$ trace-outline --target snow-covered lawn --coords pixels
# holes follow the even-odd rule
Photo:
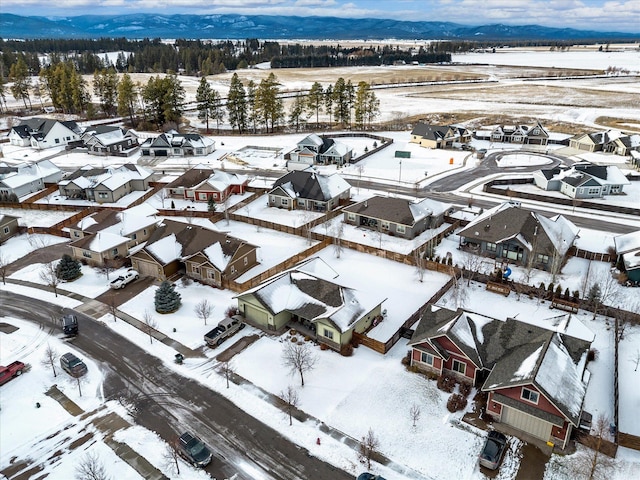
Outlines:
[[[76,211],[41,210],[20,209],[1,207],[0,212],[2,214],[19,217],[18,223],[22,226],[29,227],[50,227],[74,215],[82,209],[80,208]]]
[[[38,249],[55,244],[68,242],[69,239],[52,235],[44,234],[24,234],[12,237],[0,246],[0,256],[5,264],[11,263],[23,257],[29,253]]]

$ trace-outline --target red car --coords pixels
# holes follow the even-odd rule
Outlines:
[[[6,366],[0,366],[0,386],[8,382],[15,377],[20,376],[25,369],[26,365],[22,362],[18,361],[15,361],[10,364]]]

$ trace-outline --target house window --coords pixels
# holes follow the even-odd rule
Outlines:
[[[199,199],[202,200],[207,200],[207,194],[205,193],[200,193],[199,195]]]
[[[514,260],[522,260],[523,254],[523,249],[519,247],[516,245],[509,245],[506,250],[505,256],[509,259]]]
[[[173,150],[173,154],[176,155],[180,155],[180,153],[181,153],[179,148],[174,148]]]
[[[281,205],[286,206],[288,205],[288,199],[286,198],[281,198]]]
[[[118,248],[114,248],[113,250],[112,248],[112,255],[118,255],[119,251],[118,253]]]
[[[80,238],[80,236],[79,232],[75,231],[74,232],[74,237],[79,238]],[[5,233],[7,233],[6,231]]]
[[[521,398],[533,403],[537,404],[538,403],[539,395],[538,393],[523,387],[522,391]]]
[[[55,141],[56,144],[59,144],[60,143],[60,139],[56,138]]]
[[[137,238],[137,234],[135,233],[133,233],[131,237],[132,240],[136,240]]]
[[[533,135],[538,135],[540,134],[540,130],[537,128],[536,127],[533,131]]]
[[[404,225],[400,225],[399,223],[396,227],[396,231],[399,233],[405,233],[406,229]]]
[[[429,365],[433,366],[434,359],[433,355],[426,353],[422,352],[424,353],[421,353],[421,362]]]
[[[347,215],[348,220],[351,221],[355,221],[356,217],[355,213],[353,213],[349,212]]]
[[[455,359],[453,359],[452,368],[452,370],[459,373],[464,375],[466,371],[466,364]]]
[[[486,250],[490,252],[496,252],[497,250],[497,244],[489,242],[487,242],[486,245]]]
[[[147,229],[143,229],[143,235],[145,235],[146,237],[147,233]]]
[[[541,254],[537,254],[537,255],[536,259],[537,263],[545,264],[545,265],[549,263],[549,256],[547,255]]]
[[[333,340],[334,336],[334,332],[325,328],[323,331],[323,336],[331,340]]]
[[[236,272],[236,270],[234,265],[231,265],[230,269],[231,273],[231,274],[235,274]]]
[[[208,273],[208,278],[211,279],[215,279],[215,271],[211,270],[209,270]]]
[[[192,268],[193,273],[199,275],[200,273],[200,268],[197,266],[195,264]]]
[[[98,192],[98,198],[102,199],[106,199],[107,197],[108,196],[106,192]]]
[[[198,155],[202,155],[204,154],[204,150],[201,148],[196,148],[196,154]]]
[[[247,266],[248,264],[248,258],[245,256],[243,260],[244,265]]]
[[[87,258],[91,258],[92,256],[91,252],[85,250],[84,252],[83,250],[83,256]]]
[[[389,222],[387,221],[381,221],[381,225],[382,229],[387,230],[389,229]]]
[[[593,187],[588,189],[588,194],[591,195],[598,195],[600,192],[600,188],[598,187]]]

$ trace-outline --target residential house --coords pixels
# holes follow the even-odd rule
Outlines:
[[[312,257],[294,268],[274,276],[255,287],[237,296],[239,310],[246,320],[261,328],[272,331],[281,330],[288,326],[295,328],[319,342],[337,351],[342,351],[351,341],[353,332],[363,333],[377,320],[381,318],[382,304],[385,299],[375,298],[370,294],[341,285],[335,281],[337,274],[322,259]]]
[[[209,168],[202,165],[197,166],[188,170],[183,174],[165,186],[164,189],[168,198],[178,198],[202,202],[208,202],[211,198],[217,203],[224,203],[232,194],[245,194],[248,184],[248,177],[244,175]]]
[[[632,151],[640,151],[640,135],[636,134],[628,134],[619,130],[610,129],[608,130],[578,135],[570,139],[569,143],[570,147],[581,151],[610,153],[625,156],[630,155]]]
[[[436,228],[443,224],[445,213],[451,209],[451,205],[442,203],[431,199],[411,200],[393,197],[374,196],[358,203],[345,207],[343,217],[344,222],[354,225],[409,239],[415,238],[426,230]]]
[[[334,164],[341,166],[349,163],[353,155],[352,149],[346,145],[333,139],[318,135],[314,133],[309,135],[300,141],[297,146],[289,155],[287,166],[288,170],[303,170],[314,164],[321,164],[325,165]]]
[[[192,225],[165,219],[150,237],[143,248],[131,254],[130,258],[133,267],[142,275],[151,276],[163,280],[181,271],[190,278],[206,284],[221,287],[225,280],[233,280],[258,264],[257,257],[257,247],[245,241],[232,236],[225,232],[220,232],[197,225]]]
[[[536,171],[533,175],[535,183],[538,187],[548,191],[559,191],[573,199],[601,198],[606,195],[622,194],[624,186],[631,184],[617,166],[605,166],[595,165],[588,162],[575,163],[571,168],[564,168],[558,167]]]
[[[636,231],[630,233],[614,237],[614,242],[618,259],[618,264],[622,265],[629,281],[640,283],[640,231]]]
[[[464,127],[456,125],[443,126],[427,124],[420,122],[412,129],[410,143],[416,143],[423,147],[436,149],[451,148],[458,144],[461,145],[471,141],[471,133]]]
[[[579,230],[574,224],[560,214],[549,218],[535,212],[523,208],[518,204],[507,202],[486,211],[458,232],[462,246],[474,253],[523,265],[559,272],[568,251],[573,245]]]
[[[269,206],[291,210],[299,209],[323,212],[332,210],[350,198],[350,191],[351,185],[338,174],[322,175],[311,169],[301,171],[292,171],[275,181],[273,188],[268,192]]]
[[[131,155],[136,151],[139,146],[139,141],[138,136],[131,130],[116,126],[100,125],[87,128],[82,135],[81,139],[89,154],[106,156],[107,155],[121,156],[126,157]]]
[[[408,345],[411,347],[410,362],[413,367],[437,376],[447,375],[476,386],[488,394],[486,413],[496,421],[564,449],[571,437],[572,430],[579,426],[588,383],[587,356],[593,337],[576,318],[568,314],[550,319],[549,323],[555,325],[553,330],[512,318],[502,321],[459,309],[455,311],[431,306],[423,315]]]
[[[549,134],[539,121],[535,124],[531,126],[525,125],[499,125],[494,128],[491,133],[491,142],[514,143],[528,145],[547,145],[549,138]]]
[[[68,145],[69,143],[80,140],[82,132],[80,127],[73,121],[59,121],[54,119],[40,118],[32,118],[21,121],[19,125],[12,127],[8,135],[11,144],[18,146],[30,146],[37,149],[42,149]]]
[[[0,213],[0,245],[19,232],[19,225],[18,221],[19,217],[14,216]]]
[[[77,170],[58,183],[60,195],[68,198],[95,201],[99,203],[115,203],[126,195],[136,191],[144,192],[150,188],[150,183],[155,179],[155,173],[150,169],[134,164],[125,164],[119,167],[113,166],[99,168],[87,166]]]
[[[102,232],[98,232],[94,235],[87,235],[72,242],[69,245],[72,251],[71,256],[86,264],[97,266],[113,265],[119,262],[123,262],[128,253],[128,246],[130,239],[127,237],[112,233]]]
[[[108,209],[98,211],[84,217],[75,224],[69,227],[70,236],[72,240],[80,239],[90,235],[94,235],[100,232],[107,233],[129,238],[126,248],[130,249],[139,244],[146,242],[155,229],[159,220],[156,216],[158,210],[152,209],[147,213],[141,214],[137,211],[138,207],[132,207],[134,208],[120,211]]]
[[[157,137],[145,140],[141,145],[141,151],[143,156],[167,157],[172,156],[186,157],[195,156],[206,156],[215,151],[215,141],[208,137],[203,136],[199,134],[181,134],[175,131],[172,131],[162,134]]]
[[[4,199],[12,195],[14,195],[19,198],[42,190],[48,183],[57,183],[63,176],[63,172],[49,160],[41,160],[31,163],[22,163],[10,166],[5,163],[0,163],[0,199]]]

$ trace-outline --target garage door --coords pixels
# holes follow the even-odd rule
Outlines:
[[[502,422],[527,433],[535,437],[545,441],[549,441],[553,424],[519,411],[503,405]]]
[[[148,262],[137,260],[134,266],[141,276],[147,276],[158,277],[158,265]]]
[[[267,325],[267,319],[268,317],[267,312],[261,310],[248,304],[244,304],[244,309],[245,317],[248,319],[266,327]]]

